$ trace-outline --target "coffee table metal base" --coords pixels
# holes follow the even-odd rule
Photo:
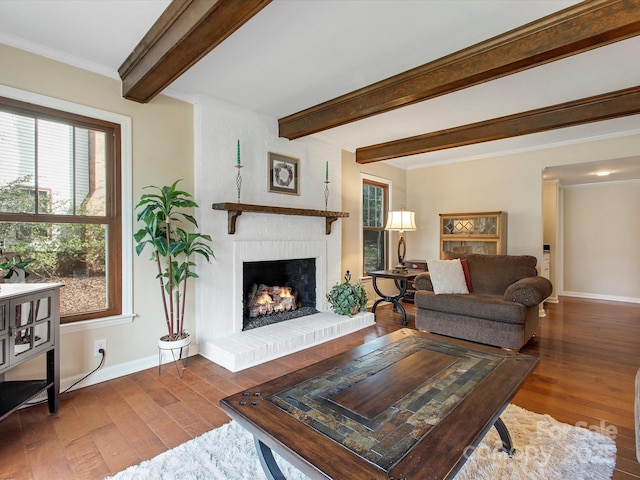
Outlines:
[[[266,476],[267,480],[286,480],[286,478],[280,469],[276,461],[270,448],[259,440],[258,437],[254,436],[255,443],[259,460]],[[513,446],[510,434],[506,426],[502,420],[498,418],[493,425],[499,434],[502,444],[502,451],[506,452],[511,457],[515,454],[516,450]]]
[[[268,480],[286,480],[286,479],[276,462],[271,449],[254,436],[255,443],[260,463]]]

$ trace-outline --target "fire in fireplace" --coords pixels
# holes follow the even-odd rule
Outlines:
[[[243,283],[244,299],[243,330],[246,330],[299,317],[316,313],[316,282],[315,257],[305,259],[297,259],[270,261],[243,262]]]
[[[259,285],[254,284],[250,290],[247,302],[247,307],[249,311],[249,318],[255,318],[264,315],[268,315],[286,311],[292,311],[297,309],[296,294],[287,286],[267,286],[263,284]]]

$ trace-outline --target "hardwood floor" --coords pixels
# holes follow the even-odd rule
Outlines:
[[[231,373],[199,356],[191,357],[183,379],[179,379],[174,368],[163,367],[161,376],[155,368],[64,394],[58,414],[49,417],[45,404],[23,409],[0,421],[0,479],[100,479],[163,452],[228,421],[217,402],[223,397],[328,357],[400,328],[400,314],[394,314],[387,305],[378,308],[376,325],[333,341],[236,373]],[[569,298],[562,298],[560,304],[550,304],[538,334],[521,352],[540,356],[541,362],[516,396],[513,403],[535,412],[546,413],[563,422],[601,429],[617,437],[617,464],[613,479],[640,478],[640,466],[635,455],[634,412],[634,383],[636,371],[640,368],[640,305]],[[407,305],[409,327],[414,328],[414,308]]]

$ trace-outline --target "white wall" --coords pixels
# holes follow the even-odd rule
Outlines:
[[[616,300],[640,302],[640,257],[639,253],[640,241],[640,181],[618,182],[564,187],[564,293],[569,295],[593,297]]]
[[[559,281],[562,270],[558,268],[557,259],[561,251],[559,232],[560,231],[559,224],[561,218],[560,211],[561,206],[560,201],[560,188],[559,181],[555,180],[543,181],[543,244],[548,244],[550,247],[549,260],[550,258],[550,280],[553,285],[553,289],[550,299],[557,302],[557,291],[560,286]]]
[[[328,210],[341,211],[341,150],[339,146],[313,137],[292,141],[278,137],[277,121],[208,97],[202,97],[197,100],[195,132],[196,154],[195,178],[197,192],[203,206],[198,221],[202,230],[213,235],[216,260],[210,265],[202,265],[196,302],[199,321],[197,329],[200,340],[200,352],[207,357],[207,341],[235,331],[234,322],[242,296],[233,290],[237,275],[242,275],[234,263],[234,255],[242,242],[261,242],[266,249],[271,241],[320,242],[325,245],[325,265],[320,266],[326,273],[326,283],[320,291],[327,292],[329,287],[341,279],[341,219],[333,223],[331,235],[325,235],[325,217],[279,215],[245,212],[237,220],[236,234],[227,234],[227,211],[212,211],[211,203],[237,202],[236,175],[236,151],[237,139],[241,141],[242,178],[241,203],[321,210],[325,209],[324,184],[327,161],[329,165],[330,190]],[[300,180],[300,195],[293,195],[268,192],[268,152],[299,158]],[[320,309],[326,308],[326,300],[323,294],[319,300]],[[264,251],[266,260],[271,252]]]

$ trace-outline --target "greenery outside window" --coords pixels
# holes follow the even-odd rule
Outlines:
[[[2,255],[36,259],[29,266],[28,282],[61,282],[66,286],[61,289],[61,315],[63,323],[122,314],[122,222],[120,152],[120,125],[110,122],[0,97],[0,161],[3,167],[0,172],[0,247]]]
[[[388,200],[388,185],[383,183],[373,181],[365,178],[363,180],[362,193],[363,265],[363,275],[367,272],[386,269],[388,264],[387,257],[388,233],[383,229],[386,223],[386,219]]]

